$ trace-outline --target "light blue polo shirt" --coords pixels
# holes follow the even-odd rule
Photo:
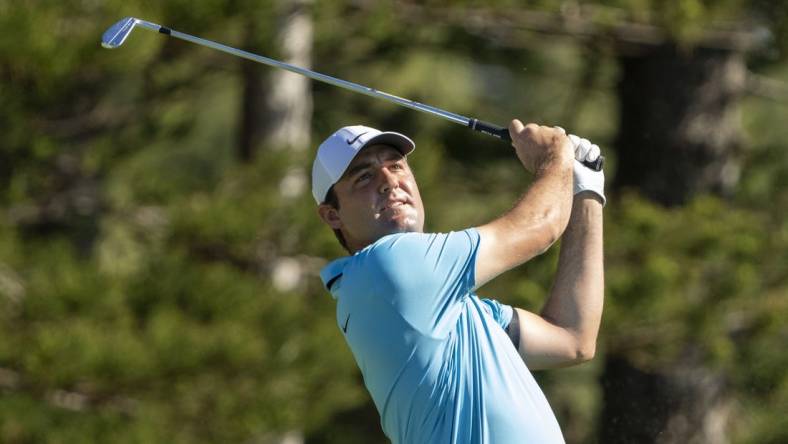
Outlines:
[[[379,412],[384,433],[395,443],[477,443],[512,444],[532,443],[547,444],[564,442],[558,423],[546,399],[504,330],[512,318],[512,308],[489,299],[481,299],[473,292],[476,253],[479,245],[479,232],[472,228],[461,232],[439,233],[406,233],[387,235],[354,255],[333,261],[322,270],[321,278],[337,301],[337,321],[361,371],[366,386]]]

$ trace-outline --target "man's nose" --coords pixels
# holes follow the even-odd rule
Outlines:
[[[382,180],[379,189],[380,193],[383,194],[390,192],[391,190],[399,187],[399,182],[397,176],[390,171],[386,168],[381,168],[381,174]]]

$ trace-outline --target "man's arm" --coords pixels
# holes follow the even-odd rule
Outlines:
[[[509,127],[515,150],[524,167],[536,175],[532,185],[510,211],[497,219],[478,228],[480,241],[476,259],[475,282],[477,288],[498,275],[521,264],[548,249],[562,234],[568,223],[572,201],[572,167],[574,156],[571,143],[563,130],[531,124],[524,126],[519,120],[513,120]]]
[[[604,286],[603,251],[603,227],[602,206],[600,198],[592,192],[581,192],[575,196],[569,224],[562,237],[557,274],[548,299],[539,315],[515,307],[516,314],[507,330],[512,334],[519,330],[519,343],[518,350],[530,370],[568,366],[593,358],[602,313]]]

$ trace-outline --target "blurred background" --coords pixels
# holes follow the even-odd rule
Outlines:
[[[459,113],[504,125],[512,118],[562,126],[599,144],[607,155],[606,258],[606,305],[597,357],[576,368],[535,373],[558,417],[568,443],[788,443],[788,217],[788,2],[772,0],[443,1],[179,0],[0,0],[0,443],[384,443],[378,417],[336,323],[335,304],[318,279],[319,268],[345,252],[317,218],[308,178],[316,145],[340,126],[358,123],[407,133],[419,146],[411,158],[427,208],[427,230],[449,231],[480,224],[506,211],[531,180],[506,144],[443,120],[143,30],[135,31],[121,49],[101,49],[100,35],[121,17],[134,16]],[[482,288],[479,295],[538,311],[549,289],[558,256],[557,248]]]

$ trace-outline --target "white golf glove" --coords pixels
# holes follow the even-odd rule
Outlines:
[[[574,193],[575,195],[583,191],[592,191],[600,197],[604,206],[606,202],[604,191],[604,174],[603,170],[595,171],[583,165],[581,162],[585,161],[594,162],[601,154],[599,147],[586,139],[570,134],[569,137],[574,147],[575,152],[574,173]]]

